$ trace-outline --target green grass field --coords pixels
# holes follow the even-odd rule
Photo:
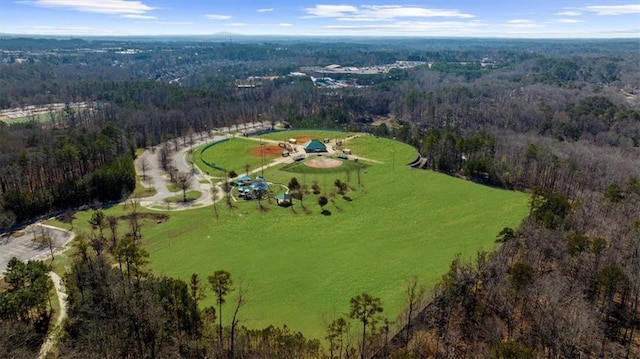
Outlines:
[[[246,305],[240,310],[241,324],[254,328],[283,324],[310,337],[323,339],[326,323],[349,311],[349,298],[366,291],[382,299],[385,315],[393,321],[403,308],[405,282],[415,274],[423,284],[431,287],[445,274],[455,254],[471,260],[478,249],[492,250],[497,233],[505,226],[516,227],[528,213],[527,194],[488,187],[429,171],[412,169],[405,166],[418,156],[414,149],[402,143],[372,136],[360,136],[347,143],[354,153],[381,162],[371,164],[359,173],[294,173],[282,171],[281,166],[265,170],[266,180],[286,184],[294,175],[305,187],[317,182],[322,192],[335,200],[325,207],[332,215],[322,215],[315,194],[304,195],[304,205],[310,213],[306,214],[298,199],[291,208],[278,208],[273,200],[261,201],[268,211],[259,211],[257,201],[241,201],[231,211],[221,200],[217,205],[218,219],[212,207],[170,212],[168,221],[159,223],[152,217],[145,219],[143,225],[143,244],[150,254],[150,267],[154,273],[186,279],[196,272],[206,284],[206,277],[221,269],[231,272],[236,287],[246,286]],[[336,178],[348,182],[353,189],[348,192],[349,201],[340,196],[331,197]],[[89,212],[76,214],[75,227],[88,232]],[[234,300],[233,294],[226,303],[223,320],[228,323]],[[224,158],[227,148],[216,145],[210,149],[216,158]],[[121,215],[125,212],[121,205],[105,211],[107,215]],[[213,292],[207,288],[204,306],[214,304]],[[122,221],[120,233],[126,233],[126,224]]]
[[[193,160],[200,169],[213,175],[218,175],[219,170],[207,166],[202,160],[203,159],[209,163],[214,164],[229,171],[234,171],[238,174],[243,174],[245,171],[245,165],[249,165],[250,169],[254,169],[261,166],[262,160],[260,156],[255,156],[250,153],[252,149],[260,147],[260,142],[239,137],[235,137],[223,142],[218,143],[208,148],[207,145],[198,147],[194,152]],[[265,156],[265,164],[273,158],[278,156]]]
[[[33,121],[38,122],[44,122],[51,121],[51,115],[48,113],[38,113],[27,116],[15,118],[8,118],[1,120],[7,124],[11,124],[24,123]],[[57,111],[53,114],[56,115],[62,111]]]
[[[196,200],[201,197],[202,193],[199,191],[188,191],[185,193],[187,202],[193,201]],[[179,194],[169,197],[164,200],[167,202],[176,203],[185,201],[184,200],[185,196],[184,196],[181,191]]]
[[[339,197],[325,207],[333,214],[321,216],[316,195],[306,194],[303,201],[312,214],[304,214],[297,200],[292,210],[281,208],[267,202],[269,212],[259,212],[255,201],[240,202],[235,210],[229,211],[222,202],[217,205],[221,218],[215,219],[211,208],[171,214],[168,222],[149,230],[151,265],[155,272],[186,279],[194,272],[204,278],[220,268],[230,271],[237,284],[241,282],[248,288],[246,305],[242,310],[243,324],[253,327],[287,324],[291,329],[303,331],[307,336],[323,338],[324,322],[348,311],[349,298],[365,291],[382,298],[386,314],[393,321],[403,308],[403,288],[407,279],[416,274],[425,285],[432,286],[445,273],[455,254],[460,253],[467,258],[473,257],[477,249],[492,249],[497,234],[504,226],[516,226],[527,213],[527,196],[521,193],[494,189],[429,171],[415,170],[406,167],[417,155],[411,147],[400,143],[371,136],[361,136],[347,145],[364,156],[383,162],[366,168],[361,175],[360,187],[353,172],[349,182],[355,190],[349,192],[350,202]],[[301,183],[309,186],[315,181],[321,186],[323,193],[331,193],[335,178],[347,181],[347,174],[292,174],[275,168],[265,171],[266,180],[287,183],[295,175]],[[206,303],[213,303],[211,292]]]
[[[355,172],[359,170],[362,171],[368,167],[365,163],[351,161],[345,160],[339,160],[343,163],[339,166],[330,168],[317,168],[306,166],[304,163],[307,161],[300,161],[291,163],[279,168],[281,171],[293,173],[295,176],[295,173],[316,174],[339,173],[350,171]]]

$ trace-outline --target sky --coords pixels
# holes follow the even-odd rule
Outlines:
[[[299,0],[33,0],[0,0],[0,33],[11,34],[73,36],[124,36],[209,35],[221,32],[248,35],[361,36],[415,36],[538,38],[640,38],[640,3],[626,0],[364,0],[315,1]]]

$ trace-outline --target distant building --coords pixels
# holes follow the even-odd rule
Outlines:
[[[325,66],[324,69],[329,70],[335,70],[341,67],[341,65],[335,64],[330,64],[332,65]]]

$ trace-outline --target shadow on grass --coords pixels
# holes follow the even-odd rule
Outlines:
[[[323,209],[321,213],[321,214],[325,216],[329,216],[333,213],[332,212],[326,209]]]

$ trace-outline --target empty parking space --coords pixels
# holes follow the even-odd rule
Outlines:
[[[34,258],[45,258],[50,255],[50,251],[49,246],[38,243],[34,243],[34,229],[31,227],[22,232],[20,236],[4,237],[0,238],[0,272],[4,272],[10,259],[16,257],[24,262]],[[69,238],[70,234],[64,231],[52,229],[48,227],[47,233],[53,240],[54,251],[61,248]],[[39,236],[42,234],[38,225],[35,231],[35,235]]]

